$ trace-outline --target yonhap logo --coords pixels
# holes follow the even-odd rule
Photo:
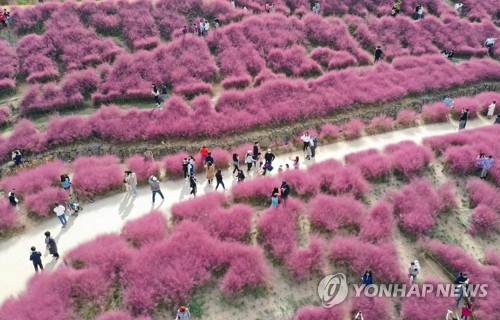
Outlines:
[[[320,282],[317,289],[318,294],[322,301],[323,306],[326,308],[330,308],[341,303],[347,298],[348,292],[347,278],[343,273],[339,273],[334,275],[329,275],[323,278]]]

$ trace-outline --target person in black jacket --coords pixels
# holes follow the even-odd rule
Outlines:
[[[284,206],[285,204],[287,199],[290,192],[290,187],[286,181],[284,180],[283,180],[280,188],[281,190],[281,196],[283,203]]]
[[[190,175],[190,180],[189,178],[191,190],[190,195],[193,194],[195,198],[196,197],[197,189],[197,179],[195,177],[194,173]]]
[[[383,53],[383,49],[382,51],[381,46],[377,46],[375,50],[374,57],[374,63],[376,63],[381,57]]]
[[[271,149],[267,149],[267,151],[264,157],[266,162],[266,163],[273,164],[271,163],[275,160],[275,156],[271,151]]]
[[[49,249],[49,253],[56,259],[59,259],[60,256],[59,256],[56,242],[55,241],[51,235],[52,234],[48,231],[47,231],[44,233],[45,237],[45,243],[48,249]]]
[[[467,109],[463,109],[459,120],[459,130],[465,129],[466,125],[469,115],[470,112],[468,108]]]
[[[215,190],[217,190],[218,186],[221,185],[222,185],[222,186],[225,191],[225,186],[223,180],[223,178],[221,170],[217,170],[216,175],[215,173],[216,182],[217,182]]]
[[[41,257],[42,255],[40,251],[36,251],[36,249],[33,245],[31,248],[30,261],[32,261],[34,267],[36,272],[38,272],[38,268],[41,268],[39,269],[43,270],[43,266],[42,264]]]
[[[238,170],[237,179],[238,183],[241,182],[243,182],[245,180],[245,176],[242,170]]]
[[[254,162],[253,164],[255,168],[256,166],[256,162],[258,158],[259,152],[259,142],[257,141],[254,142],[253,151],[253,155]]]

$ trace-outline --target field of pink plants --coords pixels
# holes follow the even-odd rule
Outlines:
[[[498,313],[496,280],[500,270],[498,249],[486,250],[484,260],[478,262],[466,248],[445,241],[437,231],[451,227],[450,218],[467,212],[467,235],[494,242],[500,228],[499,211],[498,171],[492,170],[489,179],[481,180],[474,168],[476,155],[484,149],[500,158],[494,139],[500,135],[500,126],[495,125],[427,139],[424,146],[406,142],[390,145],[381,151],[371,149],[347,155],[344,164],[333,159],[311,165],[307,170],[288,170],[277,176],[259,177],[236,185],[226,194],[214,192],[172,206],[170,220],[159,210],[125,224],[120,234],[103,235],[65,254],[63,266],[51,272],[45,272],[32,277],[26,292],[5,302],[0,308],[0,319],[40,319],[37,307],[46,308],[43,319],[73,319],[85,315],[101,319],[128,318],[155,319],[159,311],[169,314],[180,304],[195,304],[193,298],[206,288],[216,288],[224,298],[239,301],[267,298],[251,298],[255,292],[273,292],[276,271],[298,285],[316,282],[333,269],[347,274],[351,283],[359,283],[359,277],[368,269],[373,271],[376,283],[406,282],[406,267],[399,258],[401,238],[410,238],[416,250],[440,262],[441,270],[455,274],[466,270],[475,283],[489,284],[488,296],[475,299],[474,315],[478,319],[491,319],[489,315]],[[399,298],[395,301],[386,298],[350,297],[346,303],[332,309],[310,306],[296,306],[294,319],[345,319],[362,309],[365,316],[387,319],[436,320],[456,303],[454,298]],[[89,197],[114,188],[121,183],[121,169],[117,157],[79,157],[74,164],[74,189]],[[52,203],[57,195],[51,194],[60,173],[65,169],[61,161],[54,161],[0,180],[2,188],[15,188],[26,201],[31,197],[35,207],[44,201]],[[140,179],[169,165],[170,158],[161,162],[145,161],[135,155],[124,162],[138,172]],[[291,187],[291,197],[277,208],[269,208],[271,190],[281,184],[281,180],[287,180]],[[4,202],[0,202],[0,227],[17,225],[16,213]],[[417,285],[437,283],[430,268]],[[455,147],[472,148],[474,153],[449,153]],[[219,151],[215,155],[228,164],[231,157]],[[93,173],[110,178],[99,181]],[[443,170],[445,178],[436,178]],[[422,304],[431,304],[431,308],[422,308]],[[33,308],[25,308],[29,302]]]
[[[265,125],[278,125],[362,108],[367,105],[400,99],[407,95],[442,91],[466,84],[498,80],[500,73],[500,64],[486,56],[485,39],[498,36],[498,12],[493,4],[479,5],[475,1],[467,0],[460,15],[448,3],[438,0],[424,0],[425,19],[412,20],[414,3],[405,2],[396,18],[390,16],[391,1],[372,3],[368,1],[322,1],[320,15],[311,12],[309,0],[275,1],[275,13],[266,14],[264,2],[240,1],[235,8],[227,0],[156,1],[142,0],[133,2],[112,0],[100,2],[49,2],[30,7],[10,7],[15,23],[6,31],[11,35],[0,41],[0,95],[19,95],[21,99],[12,106],[22,117],[13,117],[10,110],[0,109],[0,123],[12,123],[16,138],[0,138],[0,157],[17,147],[28,153],[38,152],[53,145],[91,139],[130,141],[178,137],[198,138],[239,133]],[[140,110],[129,106],[136,104],[154,106],[150,84],[166,82],[170,98],[163,104],[164,110]],[[393,126],[392,118],[375,116],[365,129],[372,133],[387,131]],[[423,118],[429,121],[442,121],[445,113],[441,106],[423,107]],[[212,28],[201,38],[193,33],[200,18],[208,18]],[[28,120],[18,119],[51,113],[49,121],[36,130]],[[59,111],[83,109],[90,106],[99,108],[90,115],[57,115]],[[411,125],[416,117],[408,111],[396,119],[398,124]],[[346,136],[352,138],[358,135],[360,123],[347,123]],[[377,44],[385,50],[382,60],[374,66],[372,56]],[[454,50],[459,60],[449,61],[439,53],[443,50]],[[28,144],[19,143],[17,133],[27,131],[32,135]],[[481,100],[470,107],[470,100],[464,100],[473,112],[492,102]],[[328,127],[324,135],[335,136],[335,128]],[[222,25],[217,29],[212,22],[216,16]],[[180,30],[185,24],[189,30],[186,36]]]

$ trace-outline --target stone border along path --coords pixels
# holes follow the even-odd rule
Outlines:
[[[333,111],[324,117],[306,117],[302,119],[297,119],[291,122],[270,126],[263,124],[247,131],[224,135],[217,139],[199,138],[175,138],[169,139],[165,137],[156,139],[149,143],[145,141],[135,141],[118,144],[105,140],[97,140],[91,139],[68,144],[58,145],[44,152],[34,155],[25,152],[25,157],[29,158],[36,157],[40,158],[50,156],[58,157],[64,160],[72,160],[78,155],[113,154],[123,159],[134,154],[143,152],[145,148],[150,148],[158,159],[167,154],[174,154],[181,150],[191,153],[197,152],[202,144],[225,149],[242,145],[249,142],[260,141],[261,145],[265,146],[272,142],[287,141],[301,135],[301,131],[322,126],[325,122],[340,125],[355,117],[365,121],[370,121],[373,117],[384,114],[395,118],[398,112],[405,108],[420,112],[424,104],[442,101],[445,95],[449,94],[455,98],[461,96],[471,96],[488,91],[500,91],[500,81],[490,81],[480,83],[462,85],[447,90],[410,94],[402,98],[392,101],[367,104],[353,104],[348,107]]]
[[[190,188],[188,183],[182,180],[169,180],[161,183],[162,191],[166,198],[164,202],[157,196],[155,207],[151,203],[151,193],[148,186],[138,188],[139,196],[125,198],[124,193],[117,194],[85,205],[83,210],[77,218],[69,216],[67,228],[62,229],[59,221],[55,216],[34,226],[30,227],[13,237],[0,242],[0,273],[2,286],[0,292],[0,303],[4,302],[8,297],[21,293],[26,287],[26,283],[34,274],[34,270],[29,258],[29,248],[34,245],[43,253],[42,261],[47,272],[62,264],[64,254],[80,244],[87,242],[102,234],[119,232],[126,222],[144,215],[152,209],[161,209],[168,217],[171,204],[189,199]],[[386,145],[400,142],[406,140],[411,140],[420,144],[424,138],[456,132],[458,127],[458,122],[453,121],[449,122],[421,126],[375,135],[365,136],[355,140],[339,142],[327,145],[319,145],[316,155],[316,159],[307,163],[319,162],[333,158],[342,161],[346,154],[372,148],[383,149]],[[47,230],[51,232],[57,243],[61,259],[55,262],[45,249],[44,240],[44,234]],[[280,155],[275,160],[275,169],[281,164],[290,163],[289,157],[297,155],[304,159],[301,150],[296,152]],[[493,121],[480,117],[467,123],[467,129],[489,125]],[[207,185],[204,175],[200,173],[198,190],[199,196],[211,190]],[[231,187],[235,182],[228,168],[224,173],[226,187]],[[302,163],[300,167],[305,168],[307,164]]]

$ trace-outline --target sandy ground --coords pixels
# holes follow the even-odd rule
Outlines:
[[[27,282],[34,273],[33,267],[29,260],[29,249],[33,244],[44,253],[43,260],[46,270],[52,270],[62,262],[54,262],[45,249],[43,232],[50,230],[57,242],[61,256],[78,245],[93,239],[97,236],[108,233],[119,232],[121,228],[128,220],[137,218],[147,213],[153,208],[162,210],[169,217],[169,209],[172,204],[189,198],[189,185],[183,180],[162,182],[162,190],[166,198],[163,202],[158,198],[154,207],[151,202],[151,194],[148,187],[139,188],[139,195],[135,197],[125,197],[123,193],[111,196],[86,205],[79,217],[70,217],[67,228],[62,229],[56,217],[29,227],[19,234],[0,243],[0,272],[1,278],[0,303],[9,297],[17,295],[24,290]],[[275,286],[266,297],[258,299],[244,297],[229,306],[221,303],[204,307],[207,319],[223,318],[240,319],[287,319],[300,305],[317,303],[316,290],[317,278],[297,285],[278,269],[273,267],[272,279]],[[448,122],[405,129],[382,134],[362,137],[356,140],[335,143],[328,145],[320,145],[317,150],[316,159],[308,163],[334,158],[342,161],[346,154],[370,148],[382,149],[389,144],[410,140],[421,143],[423,138],[457,131],[458,123]],[[402,266],[406,266],[417,255],[412,248],[414,244],[396,232],[395,241]],[[423,260],[423,277],[431,276],[440,280],[446,280],[446,275],[431,261]],[[470,252],[478,259],[482,253],[481,247],[484,243],[468,238]],[[490,120],[481,118],[468,122],[468,128],[478,127],[491,124]],[[275,164],[291,163],[289,158],[296,155],[303,155],[298,152],[278,156]],[[199,194],[212,191],[200,174]],[[206,287],[200,294],[212,296],[220,296],[220,292],[206,292],[212,290]],[[227,188],[235,182],[227,171],[225,181]],[[303,167],[308,165],[304,162]]]

